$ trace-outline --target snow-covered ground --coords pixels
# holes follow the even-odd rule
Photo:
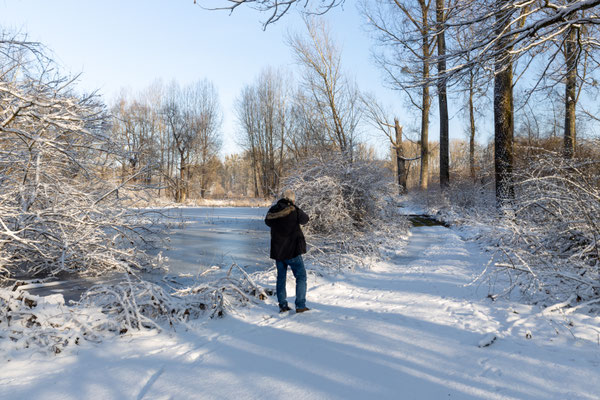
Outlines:
[[[309,275],[308,305],[313,310],[303,314],[278,315],[274,298],[221,319],[191,322],[188,328],[124,335],[98,345],[84,343],[55,356],[23,351],[3,355],[3,367],[0,372],[0,398],[13,399],[543,399],[600,399],[600,318],[583,315],[567,315],[503,300],[492,301],[487,295],[487,287],[470,284],[488,260],[474,242],[464,242],[456,231],[441,226],[414,228],[406,248],[387,251],[387,258],[366,271],[327,276]],[[288,293],[293,294],[293,279],[289,276]],[[275,276],[273,272],[268,283],[274,287]]]

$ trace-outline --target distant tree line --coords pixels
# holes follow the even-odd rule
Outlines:
[[[216,178],[215,173],[221,146],[220,128],[222,117],[217,92],[213,84],[207,80],[203,80],[181,88],[176,82],[166,86],[157,83],[135,97],[129,97],[123,93],[112,107],[113,122],[112,127],[113,138],[124,146],[124,156],[115,160],[118,168],[121,181],[129,180],[147,185],[155,185],[160,196],[161,191],[165,191],[177,202],[185,201],[193,189],[203,198]]]

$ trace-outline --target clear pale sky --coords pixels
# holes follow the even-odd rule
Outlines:
[[[124,87],[134,91],[143,89],[159,78],[166,82],[174,79],[183,84],[208,77],[217,87],[224,115],[223,135],[224,139],[223,155],[239,151],[233,138],[238,128],[233,110],[235,100],[244,85],[252,83],[262,68],[267,66],[282,67],[297,71],[291,52],[285,43],[286,32],[305,32],[298,12],[294,11],[263,32],[261,21],[268,17],[246,7],[240,7],[231,15],[226,11],[207,11],[193,4],[193,0],[108,0],[98,1],[76,0],[0,0],[0,24],[3,28],[27,33],[30,40],[40,41],[53,51],[55,59],[67,74],[83,73],[78,84],[85,91],[98,89],[109,104]],[[416,111],[406,110],[400,93],[383,87],[380,71],[372,64],[370,57],[371,41],[364,29],[354,1],[349,0],[344,7],[333,10],[326,15],[334,36],[343,49],[343,66],[350,75],[355,77],[361,89],[373,92],[396,113],[407,128],[413,122]],[[372,131],[365,133],[367,141],[377,147],[380,155],[385,157],[388,146],[383,136]],[[438,129],[434,119],[429,137],[436,138]],[[462,133],[455,130],[453,137],[462,137]]]

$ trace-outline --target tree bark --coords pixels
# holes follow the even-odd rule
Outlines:
[[[445,34],[445,4],[444,0],[436,0],[437,43],[438,55],[438,74],[437,85],[439,105],[440,141],[440,186],[443,188],[449,186],[449,121],[448,112],[446,74],[446,66],[445,53],[446,49]]]
[[[513,68],[508,39],[498,40],[496,46],[494,91],[494,121],[495,143],[495,176],[497,205],[501,206],[514,199],[513,172],[513,162],[514,158],[513,147],[514,130],[513,79]],[[496,18],[496,34],[500,35],[504,30],[509,29],[510,16],[505,11],[498,11]],[[497,0],[498,10],[501,10],[506,0]]]
[[[422,29],[422,44],[424,57],[423,62],[422,78],[423,78],[422,94],[421,127],[421,156],[420,179],[420,190],[426,190],[428,186],[429,164],[429,147],[428,140],[430,103],[429,84],[429,61],[426,55],[430,55],[428,37],[428,27],[426,22]],[[427,21],[427,9],[423,7],[423,21]]]
[[[474,109],[474,77],[472,71],[470,75],[469,86],[469,98],[468,102],[469,114],[470,129],[469,146],[469,162],[470,176],[474,181],[476,176],[475,171],[475,137],[476,131]]]
[[[566,78],[565,95],[565,115],[564,138],[564,156],[572,159],[575,153],[576,139],[576,106],[577,70],[577,33],[575,27],[570,27],[567,33],[567,37],[565,43]]]
[[[397,178],[399,189],[399,193],[401,194],[406,192],[406,178],[407,180],[405,161],[403,152],[402,141],[402,128],[399,124],[398,119],[395,119],[395,146],[397,166]]]
[[[185,158],[183,153],[181,153],[180,156],[180,175],[178,185],[178,195],[177,202],[182,203],[186,200],[186,189],[185,185],[186,185],[185,173],[186,167]]]

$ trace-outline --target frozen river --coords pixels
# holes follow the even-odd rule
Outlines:
[[[157,254],[160,250],[167,260],[170,275],[197,274],[214,265],[227,267],[234,263],[251,272],[272,265],[269,256],[270,237],[269,229],[263,221],[268,208],[239,207],[235,208],[193,207],[195,208],[176,208],[159,210],[170,218],[171,227],[166,234],[171,240],[150,253]],[[40,284],[27,285],[28,290],[35,295],[63,294],[66,300],[78,300],[81,294],[91,286],[117,277],[103,277],[66,279]],[[150,280],[159,279],[163,276],[155,272],[143,275]]]
[[[167,250],[163,250],[163,255],[168,257],[169,272],[173,274],[186,273],[196,274],[213,265],[229,265],[235,263],[250,270],[269,265],[269,229],[263,221],[268,208],[232,207],[215,208],[211,207],[168,209],[166,214],[182,222],[176,224],[168,233],[170,240]]]

